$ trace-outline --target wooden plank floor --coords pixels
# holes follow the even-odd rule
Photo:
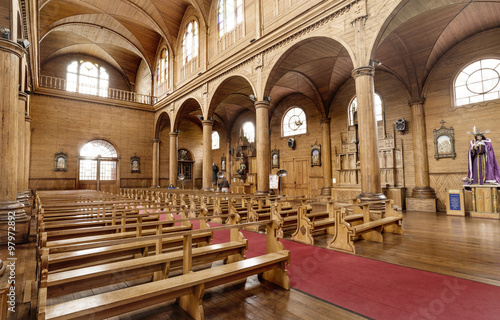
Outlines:
[[[428,271],[440,273],[500,286],[500,221],[496,220],[447,216],[443,213],[408,212],[404,214],[404,222],[405,236],[385,234],[383,244],[361,240],[356,243],[358,255],[364,257]],[[310,296],[296,290],[286,291],[265,282],[260,283],[255,275],[244,282],[221,286],[208,290],[204,297],[205,318],[211,319],[363,319],[364,317]],[[18,259],[16,269],[16,314],[9,313],[9,320],[18,319],[28,320],[36,318],[35,246],[31,243],[16,246],[16,255]],[[172,301],[167,301],[163,304],[112,319],[171,319],[182,320],[191,318]],[[330,236],[322,235],[314,238],[318,246],[325,246]],[[1,246],[0,256],[5,262],[7,250],[6,246]],[[93,293],[91,292],[75,294],[75,297]],[[94,294],[106,289],[95,289]],[[290,234],[286,233],[284,237],[289,238]]]

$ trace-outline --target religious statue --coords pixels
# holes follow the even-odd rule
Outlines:
[[[214,163],[213,162],[212,169],[212,182],[217,182],[217,174],[219,170],[216,164]]]
[[[469,184],[500,184],[500,168],[493,150],[492,144],[490,139],[485,138],[484,134],[490,131],[484,131],[482,132],[474,127],[473,132],[468,133],[474,135],[474,139],[470,142],[468,158],[468,171],[467,178],[463,179]]]
[[[247,161],[246,157],[242,154],[240,162],[240,168],[236,170],[236,173],[239,175],[245,175],[247,171]]]

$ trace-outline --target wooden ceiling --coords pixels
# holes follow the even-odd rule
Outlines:
[[[69,54],[87,54],[105,61],[116,68],[130,83],[134,83],[139,65],[143,59],[152,70],[159,46],[164,42],[172,49],[176,48],[181,22],[188,8],[195,10],[206,24],[212,0],[39,0],[39,53],[41,66],[58,57]],[[413,98],[421,97],[426,80],[435,64],[456,44],[478,33],[500,27],[500,0],[432,0],[404,0],[389,17],[383,25],[374,44],[372,57],[383,62],[376,70],[389,72],[401,80],[408,89]],[[327,115],[331,104],[340,87],[351,78],[353,64],[345,48],[339,43],[328,37],[308,39],[298,43],[287,51],[273,68],[264,95],[271,95],[274,107],[289,94],[301,92],[315,102],[323,115]],[[232,123],[237,116],[252,106],[248,94],[254,94],[252,87],[246,80],[235,78],[227,81],[217,91],[209,111],[223,121]]]
[[[156,54],[160,44],[165,43],[170,49],[175,48],[181,23],[185,12],[190,5],[200,14],[200,18],[206,20],[211,4],[211,0],[56,0],[38,0],[39,6],[39,16],[40,62],[42,68],[48,62],[60,56],[68,54],[84,54],[96,57],[117,68],[129,82],[134,83],[137,70],[141,60],[145,61],[152,71],[154,67]]]
[[[477,0],[469,1],[447,0],[437,1],[405,1],[393,14],[381,31],[376,49],[372,56],[376,59],[380,60],[382,64],[379,68],[394,74],[406,85],[413,98],[421,98],[427,77],[435,65],[453,46],[470,37],[481,32],[500,27],[500,1],[483,1]]]

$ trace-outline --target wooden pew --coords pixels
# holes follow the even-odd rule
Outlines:
[[[335,210],[335,233],[332,239],[328,244],[328,248],[341,251],[356,254],[354,239],[359,236],[366,240],[378,242],[383,242],[383,237],[382,232],[385,231],[399,234],[403,234],[402,221],[403,217],[393,207],[394,200],[378,201],[354,204],[350,206],[361,208],[363,213],[363,224],[352,225],[345,219],[347,212],[348,205]],[[370,217],[370,205],[379,205],[384,203],[385,207],[382,218],[372,221]]]
[[[40,289],[39,296],[38,319],[87,319],[91,317],[95,319],[104,319],[176,298],[181,307],[195,319],[203,319],[203,304],[202,299],[206,289],[244,278],[258,273],[262,279],[272,282],[285,289],[290,290],[290,283],[286,267],[290,257],[289,253],[278,240],[276,236],[277,222],[269,220],[264,222],[256,222],[267,224],[267,254],[253,258],[242,260],[211,268],[193,272],[192,267],[193,259],[192,236],[204,230],[195,230],[183,233],[183,274],[179,276],[88,297],[47,306],[47,288]],[[211,228],[214,232],[229,229],[238,232],[237,228],[244,227],[244,224]]]
[[[314,212],[308,213],[304,206],[300,206],[299,208],[297,220],[297,226],[296,230],[292,235],[292,240],[306,244],[314,245],[314,235],[321,233],[333,235],[335,234],[335,207],[336,203],[332,201],[326,201],[327,211],[323,212]],[[353,225],[361,224],[363,221],[363,214],[361,213],[346,215],[343,219]],[[326,204],[324,202],[317,204]],[[311,205],[316,203],[310,203]]]
[[[116,262],[101,264],[94,266],[75,269],[67,271],[52,273],[48,272],[46,263],[42,268],[40,286],[47,289],[46,298],[80,291],[138,278],[149,277],[154,275],[153,280],[160,280],[168,277],[169,271],[182,267],[183,251],[174,251],[166,253],[157,252],[152,256],[143,257]],[[204,264],[226,259],[231,262],[243,260],[247,249],[248,242],[239,231],[238,233],[231,233],[231,237],[229,242],[201,247],[192,249],[192,261],[193,265]],[[49,254],[45,249],[43,261],[48,262],[49,257],[44,257]],[[234,215],[231,224],[236,224]]]

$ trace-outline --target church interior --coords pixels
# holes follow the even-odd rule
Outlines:
[[[500,1],[454,0],[5,0],[0,3],[1,124],[0,197],[0,319],[367,319],[494,319],[500,310],[495,299],[500,297],[500,259],[497,254],[500,241],[499,168],[494,151],[500,140]],[[127,278],[129,271],[72,280],[73,289],[56,278],[107,263],[122,264],[170,253],[168,262],[147,267],[148,277]],[[74,265],[57,259],[97,249],[97,241],[127,248],[128,259],[120,260],[107,252],[108,261],[97,262],[97,252]],[[179,232],[178,261],[164,230],[190,225]],[[245,247],[217,254],[208,250],[223,241],[245,243]],[[207,240],[202,237],[207,221],[214,229]],[[323,289],[320,281],[335,275],[340,276]],[[149,237],[152,243],[131,251],[133,246]],[[304,256],[298,244],[311,246],[310,256]],[[420,276],[428,287],[409,281]],[[323,260],[318,252],[334,255]]]

